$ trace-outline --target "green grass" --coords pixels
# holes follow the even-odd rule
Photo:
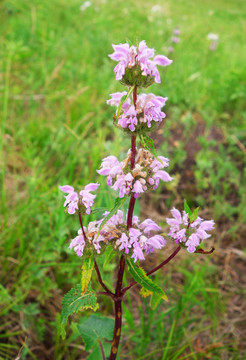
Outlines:
[[[205,359],[241,359],[238,335],[227,335],[223,330],[229,325],[221,320],[227,313],[236,288],[237,295],[245,296],[245,290],[230,274],[224,279],[224,262],[219,258],[228,244],[243,250],[242,239],[245,232],[245,126],[246,122],[245,99],[246,66],[245,29],[246,2],[240,0],[196,1],[164,1],[157,12],[151,12],[156,1],[96,1],[84,12],[80,11],[81,1],[47,0],[22,1],[6,0],[0,3],[1,19],[0,52],[1,130],[0,139],[1,219],[0,262],[1,277],[0,298],[0,359],[14,359],[23,343],[22,359],[41,359],[52,355],[56,359],[77,359],[82,353],[74,344],[81,344],[74,325],[65,342],[58,338],[57,329],[62,295],[79,281],[81,261],[68,248],[69,239],[73,237],[79,226],[75,218],[65,216],[62,205],[63,201],[57,185],[68,183],[79,187],[96,180],[101,183],[101,192],[97,199],[97,206],[113,206],[114,192],[109,193],[105,181],[95,173],[103,157],[110,154],[123,157],[129,146],[129,141],[112,126],[113,109],[106,105],[109,94],[123,87],[115,82],[114,64],[107,56],[112,52],[111,44],[145,39],[148,45],[155,48],[157,52],[166,54],[174,28],[178,26],[181,31],[181,42],[175,46],[173,65],[161,71],[162,83],[151,88],[154,93],[169,97],[166,109],[168,115],[159,152],[170,157],[172,173],[175,177],[174,185],[153,195],[148,205],[158,210],[164,194],[166,199],[165,211],[174,204],[180,206],[184,196],[194,206],[199,205],[203,208],[205,217],[214,217],[218,225],[214,238],[218,251],[214,257],[193,259],[186,253],[157,277],[168,293],[169,304],[163,304],[154,312],[147,306],[148,300],[129,296],[126,301],[121,357],[128,359]],[[219,45],[215,52],[209,51],[208,32],[219,33]],[[106,314],[112,314],[112,304],[101,299],[101,309]],[[112,282],[113,263],[105,269],[104,277],[108,283]],[[197,138],[198,150],[193,153],[194,133]],[[35,344],[41,344],[44,350],[32,349]],[[192,172],[191,185],[187,171]],[[52,349],[49,355],[43,351]]]

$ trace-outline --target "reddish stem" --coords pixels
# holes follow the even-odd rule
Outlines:
[[[80,213],[78,213],[79,217],[80,224],[84,238],[85,239],[87,239],[84,229],[82,219],[82,217]]]
[[[132,226],[132,222],[133,216],[134,207],[136,199],[135,199],[134,195],[132,195],[129,203],[129,207],[127,217],[127,227],[128,231]]]
[[[181,247],[180,246],[176,248],[176,249],[166,260],[161,263],[156,267],[147,273],[147,275],[151,275],[152,274],[161,268],[172,260],[178,253],[181,249]],[[125,294],[125,292],[129,290],[132,286],[136,285],[137,283],[138,282],[134,281],[131,283],[126,287],[122,289],[122,293]]]
[[[108,288],[104,283],[101,277],[100,271],[99,269],[96,261],[94,257],[94,264],[95,268],[98,278],[98,280],[99,282],[106,292],[105,296],[107,294],[109,296],[114,297],[114,295]]]
[[[102,357],[103,360],[107,360],[106,359],[104,351],[103,346],[101,342],[102,341],[99,341],[99,345]]]
[[[133,169],[135,165],[136,149],[136,136],[132,135],[131,138],[131,169]]]
[[[118,348],[120,340],[121,333],[122,319],[122,300],[123,296],[122,287],[122,283],[125,266],[125,258],[122,254],[120,261],[115,292],[113,299],[114,301],[115,316],[115,320],[114,335],[109,360],[115,360],[117,356]],[[127,229],[129,229],[132,225],[133,212],[136,199],[132,195],[130,200],[129,205],[127,220]],[[136,150],[136,136],[132,134],[131,139],[131,169],[134,169],[135,164]],[[133,102],[136,110],[137,94],[137,87],[135,87],[133,91]]]
[[[120,261],[118,273],[116,286],[114,300],[115,317],[115,321],[114,334],[112,343],[111,352],[109,359],[110,360],[115,360],[117,356],[118,348],[120,340],[121,333],[122,319],[122,299],[123,295],[122,290],[122,285],[123,277],[125,266],[125,258],[123,254],[120,259]]]

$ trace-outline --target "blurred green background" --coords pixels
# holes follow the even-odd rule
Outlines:
[[[136,288],[126,297],[120,359],[219,359],[244,359],[246,346],[245,261],[246,203],[245,199],[246,115],[246,48],[245,44],[246,22],[246,4],[244,0],[153,1],[107,0],[85,2],[77,0],[1,0],[0,5],[1,23],[0,48],[1,133],[0,140],[1,171],[0,310],[0,359],[26,359],[86,359],[86,353],[75,324],[86,313],[74,317],[66,340],[62,341],[57,334],[62,295],[80,281],[81,260],[68,249],[69,239],[73,238],[79,226],[76,218],[64,214],[62,194],[58,190],[58,185],[65,184],[80,186],[97,181],[102,184],[96,205],[112,207],[115,194],[108,191],[105,180],[96,173],[102,158],[110,154],[124,158],[130,142],[111,125],[114,109],[105,105],[110,93],[124,90],[116,81],[113,69],[116,64],[107,57],[112,51],[111,43],[137,42],[145,39],[149,47],[154,47],[157,54],[166,54],[175,61],[167,69],[160,69],[162,84],[152,86],[150,91],[169,98],[165,110],[167,118],[163,127],[153,134],[159,154],[170,157],[170,172],[175,179],[172,184],[142,198],[136,210],[142,218],[149,216],[163,223],[173,205],[182,210],[184,197],[192,207],[201,206],[201,217],[215,219],[217,225],[213,237],[207,241],[207,248],[215,244],[216,252],[211,256],[191,255],[184,251],[156,276],[169,297],[169,303],[162,304],[154,312],[148,307],[148,299],[141,299]],[[170,254],[173,248],[170,244],[161,254],[150,256],[144,265],[147,270]],[[174,45],[174,53],[167,54],[175,27],[181,30],[180,43]],[[101,312],[113,315],[112,305],[108,299],[99,298]],[[209,49],[211,42],[206,38],[209,33],[218,34],[219,40],[215,52]],[[113,263],[104,268],[103,275],[108,285],[112,284]]]

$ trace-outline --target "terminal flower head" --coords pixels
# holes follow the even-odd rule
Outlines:
[[[116,74],[116,80],[121,80],[126,74],[126,70],[129,69],[140,70],[139,74],[146,77],[148,76],[153,78],[153,81],[159,83],[161,82],[159,73],[156,65],[165,66],[169,65],[173,62],[164,55],[155,55],[155,50],[148,47],[144,40],[139,43],[138,47],[132,45],[130,47],[128,43],[116,45],[112,45],[114,50],[114,52],[108,56],[113,60],[117,61],[118,63],[114,69],[114,71]],[[137,73],[135,71],[135,76]]]

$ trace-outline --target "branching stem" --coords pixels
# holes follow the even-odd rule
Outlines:
[[[106,292],[109,297],[110,295],[113,299],[114,295],[108,288],[104,283],[101,276],[100,271],[99,269],[96,261],[94,257],[94,264],[98,279],[99,282]]]
[[[166,260],[161,263],[156,267],[147,273],[147,275],[151,275],[152,274],[161,268],[168,263],[177,255],[181,248],[180,246],[175,249],[175,250]],[[122,293],[124,294],[132,287],[138,283],[135,281],[134,281],[131,283],[126,287],[122,289]]]

